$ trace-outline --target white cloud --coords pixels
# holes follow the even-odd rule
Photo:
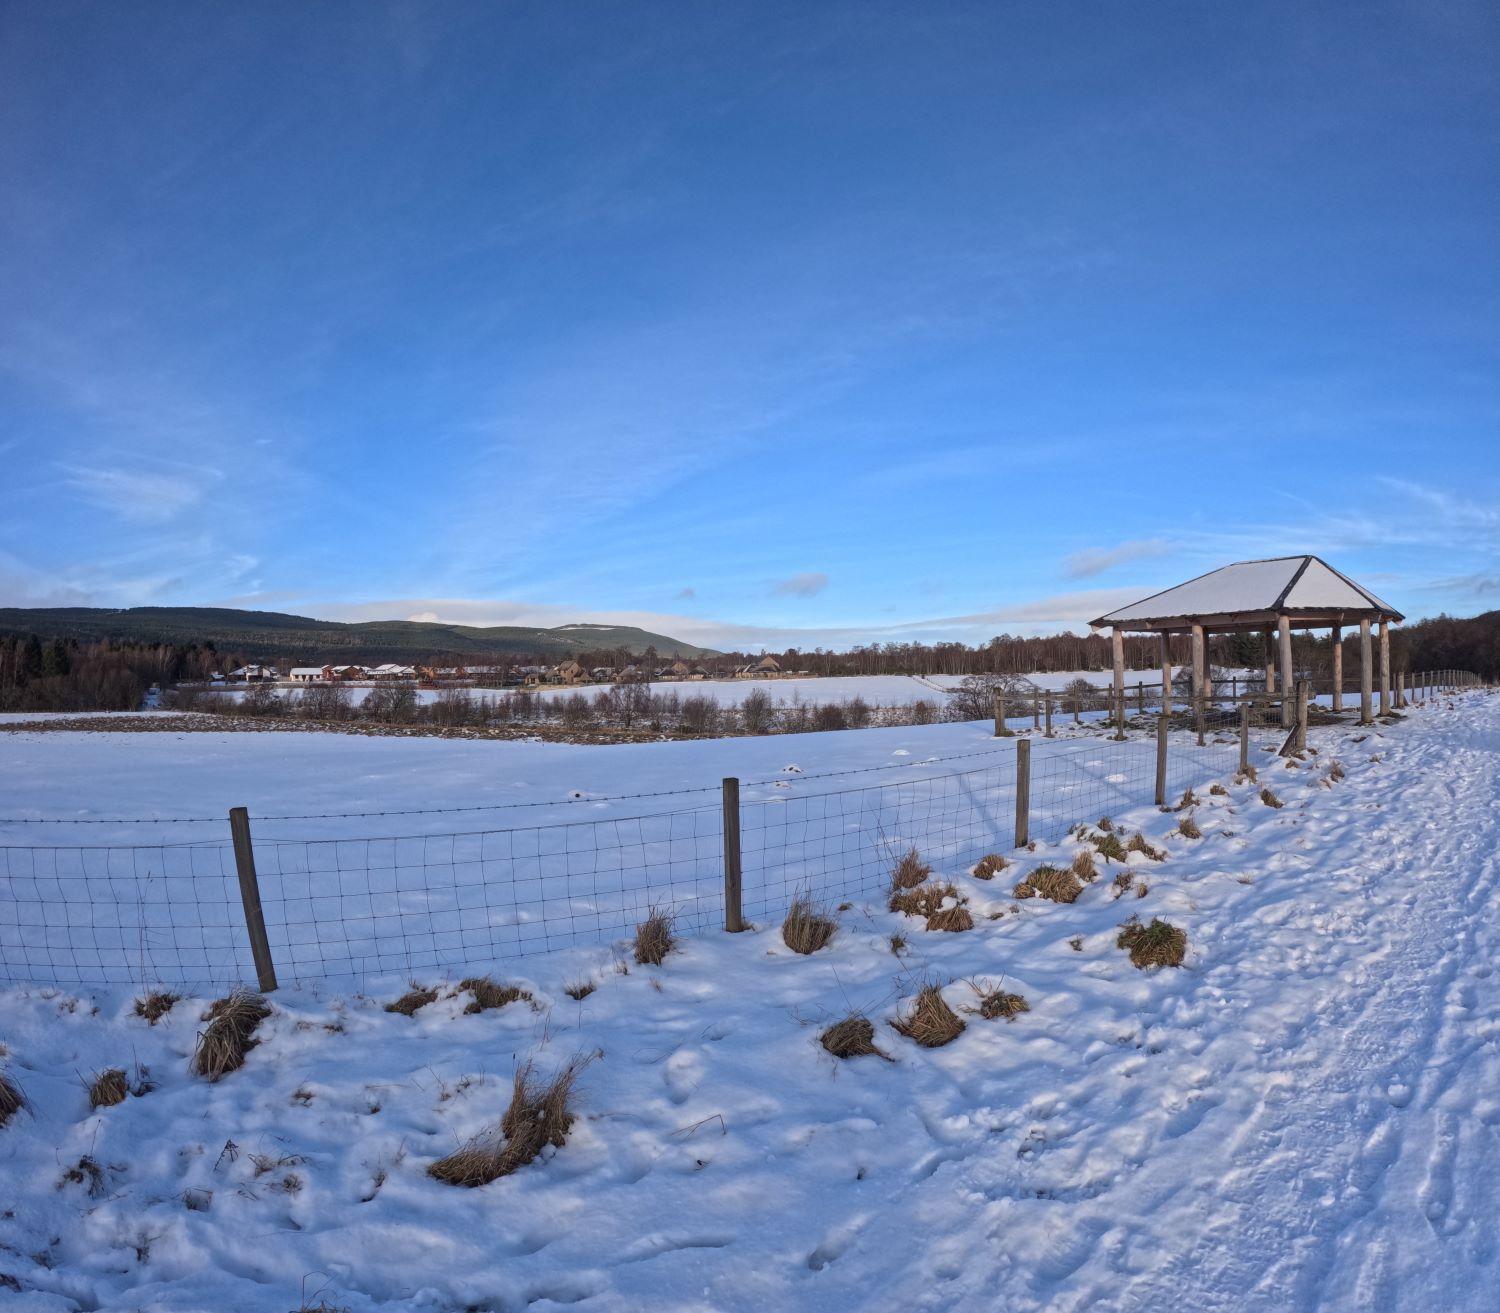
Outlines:
[[[802,572],[777,582],[772,587],[772,594],[776,596],[789,596],[807,598],[815,596],[823,591],[829,583],[828,575],[821,572]]]
[[[1068,578],[1092,577],[1125,563],[1167,555],[1175,549],[1172,543],[1154,538],[1123,542],[1111,548],[1091,548],[1069,555],[1063,567]]]

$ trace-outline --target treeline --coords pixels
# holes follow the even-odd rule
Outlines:
[[[1500,679],[1500,611],[1491,611],[1472,618],[1456,618],[1443,615],[1419,622],[1397,633],[1397,642],[1406,662],[1402,668],[1414,671],[1431,670],[1467,670],[1487,680]]]
[[[725,706],[706,696],[654,691],[645,683],[613,685],[593,693],[541,696],[520,690],[492,696],[458,688],[441,690],[432,700],[423,700],[411,684],[377,685],[360,691],[337,683],[283,691],[267,685],[253,685],[237,696],[191,688],[172,689],[164,696],[163,705],[181,711],[204,711],[263,719],[298,719],[322,723],[362,722],[379,725],[454,728],[553,726],[570,731],[639,730],[692,737],[807,732],[923,724],[968,717],[962,704],[939,696],[900,706],[873,706],[858,697],[836,703],[815,704],[775,699],[756,688],[737,706]],[[989,716],[993,698],[988,698],[978,715]]]
[[[16,638],[0,638],[0,711],[132,711],[141,708],[151,687],[164,687],[179,680],[203,679],[230,659],[198,645],[136,645],[56,639],[44,642],[34,634]]]

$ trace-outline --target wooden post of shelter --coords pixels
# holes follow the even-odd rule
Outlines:
[[[1369,619],[1365,618],[1360,620],[1361,688],[1361,707],[1360,724],[1367,725],[1372,724],[1372,671],[1371,628]]]
[[[1116,739],[1124,739],[1124,632],[1119,626],[1113,628],[1111,641],[1112,653],[1114,701],[1116,728]]]
[[[1274,694],[1276,690],[1276,646],[1274,630],[1266,629],[1263,635],[1266,656],[1265,661],[1265,690],[1267,694]]]
[[[1249,764],[1249,737],[1250,703],[1241,703],[1239,721],[1239,770],[1242,775],[1247,773]]]
[[[1379,703],[1381,716],[1388,715],[1391,710],[1391,685],[1389,623],[1383,619],[1379,621]]]
[[[1278,617],[1278,629],[1280,664],[1280,682],[1283,695],[1283,728],[1290,729],[1292,722],[1293,671],[1293,664],[1290,620],[1287,615],[1283,614]]]
[[[1342,712],[1343,706],[1343,653],[1342,626],[1337,624],[1332,627],[1331,637],[1332,647],[1331,653],[1332,661],[1332,709],[1335,714]]]

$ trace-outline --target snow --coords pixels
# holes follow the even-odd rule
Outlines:
[[[1500,861],[1500,700],[1478,693],[1418,710],[1390,728],[1314,730],[1317,755],[1291,769],[1259,759],[1285,808],[1263,807],[1249,783],[1199,797],[1197,842],[1170,833],[1178,818],[1141,805],[1112,814],[1168,852],[1160,865],[1136,854],[1127,869],[1147,895],[1112,898],[1113,865],[1071,905],[1011,901],[1010,885],[1029,864],[1070,858],[1076,840],[1046,843],[990,884],[945,865],[977,922],[970,933],[931,933],[870,897],[845,911],[830,948],[805,959],[785,950],[772,923],[742,935],[694,934],[660,967],[633,966],[617,943],[527,959],[506,974],[537,1000],[471,1016],[450,996],[407,1018],[382,1011],[401,982],[281,990],[244,1068],[211,1087],[187,1071],[206,996],[191,997],[154,1028],[131,1014],[131,991],[17,987],[0,991],[0,1065],[33,1105],[0,1131],[0,1271],[18,1286],[7,1308],[285,1311],[305,1302],[368,1310],[634,1310],[1471,1309],[1493,1306],[1500,1085]],[[533,799],[693,778],[732,759],[801,787],[820,769],[901,761],[978,746],[980,726],[945,726],[633,749],[287,735],[5,735],[0,775],[10,807],[56,805],[65,780],[94,815],[125,815],[153,797],[189,813],[253,791],[263,807],[313,782],[343,804],[389,789]],[[519,1061],[550,1071],[576,1054],[598,1054],[580,1079],[580,1116],[565,1147],[477,1191],[443,1186],[424,1175],[427,1164],[500,1117]],[[947,1048],[922,1050],[885,1024],[928,977],[960,1008],[975,978],[1025,995],[1032,1009],[1009,1023],[965,1015],[967,1030]],[[1188,932],[1185,968],[1136,971],[1114,944],[1118,925],[1130,914],[1164,917]],[[816,1036],[853,1008],[870,1015],[890,1061],[829,1057]],[[136,1062],[150,1068],[151,1092],[91,1113],[79,1076]],[[62,1178],[85,1154],[101,1169],[98,1189]],[[577,1002],[562,987],[586,973],[598,989]],[[897,960],[887,939],[899,930],[910,946]]]

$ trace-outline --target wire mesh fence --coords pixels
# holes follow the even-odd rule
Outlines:
[[[359,981],[374,976],[485,969],[562,947],[619,944],[652,909],[668,910],[682,933],[711,931],[726,924],[725,814],[705,788],[671,797],[674,809],[641,814],[426,834],[257,838],[246,855],[278,981]],[[1153,713],[1132,708],[1120,738],[1117,718],[1084,738],[1026,738],[962,757],[775,781],[734,806],[743,916],[751,922],[774,922],[799,894],[832,905],[885,892],[893,864],[911,847],[943,878],[964,874],[989,852],[1009,852],[1023,836],[1052,843],[1077,824],[1175,799],[1287,745],[1282,699],[1242,695]],[[242,865],[229,841],[140,845],[0,845],[0,980],[75,985],[213,985],[255,979]],[[1468,686],[1446,673],[1421,687],[1445,691]]]

